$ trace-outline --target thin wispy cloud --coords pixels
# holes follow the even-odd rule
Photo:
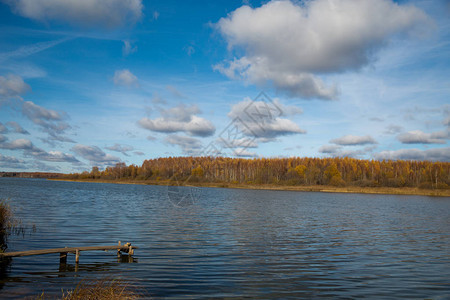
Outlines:
[[[74,39],[70,37],[60,39],[51,41],[41,42],[29,45],[23,46],[13,51],[7,52],[0,52],[0,62],[3,62],[7,60],[14,59],[24,58],[38,53],[54,47],[62,43],[72,39]]]

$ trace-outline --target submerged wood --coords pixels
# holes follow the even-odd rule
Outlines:
[[[129,253],[133,254],[133,249],[138,249],[138,247],[125,244],[126,245],[104,246],[96,246],[74,247],[56,248],[24,251],[12,252],[0,253],[0,257],[18,257],[25,256],[38,255],[58,253],[76,253],[82,251],[95,251],[101,250],[106,251],[111,250],[115,250],[127,253]]]

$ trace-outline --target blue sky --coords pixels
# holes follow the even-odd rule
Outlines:
[[[144,159],[171,156],[196,155],[222,155],[240,157],[282,157],[297,156],[320,157],[347,156],[364,159],[408,159],[450,161],[450,79],[450,5],[448,1],[335,0],[295,1],[191,1],[91,0],[77,1],[37,0],[0,0],[0,171],[39,171],[78,172],[96,166],[104,167],[119,162],[141,164]],[[230,136],[230,128],[239,134]]]

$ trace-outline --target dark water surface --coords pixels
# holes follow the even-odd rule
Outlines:
[[[47,295],[58,295],[62,289],[72,288],[82,279],[114,277],[130,280],[134,286],[145,291],[148,297],[170,299],[189,298],[363,298],[419,298],[450,299],[450,199],[429,197],[266,191],[202,188],[197,200],[191,205],[176,207],[167,197],[167,188],[163,186],[123,185],[92,183],[60,182],[32,179],[0,178],[0,198],[8,198],[17,215],[26,225],[36,225],[37,231],[31,235],[11,237],[8,251],[14,251],[71,246],[114,245],[118,240],[131,242],[141,248],[136,250],[134,263],[118,260],[114,252],[82,252],[79,266],[75,267],[74,256],[69,254],[67,266],[60,270],[58,254],[15,258],[0,282],[0,297],[7,299],[38,295],[44,289]]]

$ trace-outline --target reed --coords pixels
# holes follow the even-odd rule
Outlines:
[[[6,201],[7,200],[0,200],[0,252],[4,252],[6,250],[7,246],[7,239],[15,227],[16,226],[16,222],[14,220],[13,214],[11,209],[9,205]]]
[[[123,299],[127,300],[138,299],[142,297],[128,284],[121,280],[117,279],[104,278],[92,281],[82,280],[75,288],[75,289],[63,292],[59,299],[64,300],[72,300],[89,299],[104,300],[108,299],[115,300]],[[35,298],[40,300],[47,299],[45,293],[42,293],[39,297]],[[54,300],[54,297],[50,298]]]

